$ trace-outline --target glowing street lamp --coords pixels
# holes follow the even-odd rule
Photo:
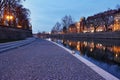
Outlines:
[[[10,22],[14,20],[12,19],[15,18],[11,15],[7,15],[6,18],[7,22],[8,20],[8,24],[10,27]]]
[[[19,28],[22,28],[22,26],[20,25],[16,26]]]
[[[13,20],[13,16],[9,15],[7,15],[6,18],[8,21]]]
[[[11,3],[10,5],[10,0],[8,0],[8,15],[6,15],[6,18],[8,22],[9,27],[10,26],[10,22],[13,21],[13,17],[10,12],[10,7]]]

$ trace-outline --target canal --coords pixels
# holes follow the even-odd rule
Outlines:
[[[106,71],[112,74],[120,79],[120,40],[116,40],[100,39],[95,40],[81,39],[68,39],[70,40],[66,39],[62,40],[58,39],[50,39],[55,42],[56,42],[61,45],[63,45],[63,46],[72,50],[76,53],[74,54],[78,54],[86,59],[100,67]]]

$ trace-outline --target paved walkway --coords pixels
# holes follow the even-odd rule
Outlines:
[[[0,80],[104,80],[103,78],[87,66],[83,63],[81,62],[66,51],[63,49],[50,42],[43,40],[37,39],[37,40],[28,45],[17,48],[6,52],[1,53],[0,56]]]

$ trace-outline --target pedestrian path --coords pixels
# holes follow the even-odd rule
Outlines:
[[[35,41],[30,44],[11,50],[4,52],[2,53],[4,54],[0,54],[0,80],[106,80],[97,73],[89,67],[82,62],[80,61],[69,53],[69,52],[62,48],[58,46],[57,45],[45,40],[37,39]]]

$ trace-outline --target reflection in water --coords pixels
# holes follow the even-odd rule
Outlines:
[[[107,46],[103,44],[99,43],[94,43],[93,41],[89,42],[85,41],[73,41],[65,40],[61,40],[61,43],[68,48],[70,48],[72,50],[77,50],[81,53],[78,53],[83,56],[85,58],[99,66],[104,69],[111,73],[119,78],[120,78],[120,46],[116,45],[118,46],[113,45],[109,45],[109,47],[107,44]]]
[[[66,41],[62,40],[62,41],[64,45],[68,45],[71,49],[75,49],[79,51],[81,52],[79,53],[86,55],[91,56],[96,59],[101,60],[108,61],[109,63],[113,63],[113,65],[115,61],[117,63],[120,64],[120,47],[118,46],[103,46],[103,45],[99,43],[95,44],[94,42],[85,42],[87,41],[82,42],[78,41],[79,42],[71,41],[66,40],[68,41]]]
[[[120,63],[120,47],[113,46],[113,50],[115,54],[113,55],[115,56],[114,59],[116,61],[119,63]]]

